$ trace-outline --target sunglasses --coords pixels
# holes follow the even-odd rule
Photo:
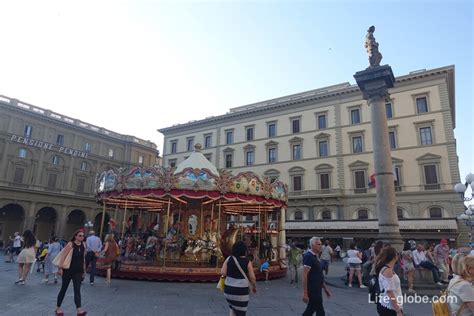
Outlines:
[[[84,235],[77,235],[77,237],[84,237]]]

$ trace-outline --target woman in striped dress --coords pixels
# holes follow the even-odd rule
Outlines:
[[[225,282],[224,295],[229,305],[231,316],[245,316],[249,300],[249,286],[251,286],[253,294],[256,294],[256,280],[252,265],[252,264],[247,258],[247,247],[243,241],[237,241],[233,246],[232,251],[232,255],[225,260],[222,267],[221,274],[226,277]]]

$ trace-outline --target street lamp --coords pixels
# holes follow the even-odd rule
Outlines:
[[[463,214],[459,215],[458,218],[460,221],[464,221],[465,223],[469,228],[469,245],[472,245],[472,232],[473,228],[474,212],[474,204],[470,204],[466,209]]]
[[[465,184],[461,183],[456,184],[454,187],[455,192],[459,193],[460,194],[463,201],[471,201],[474,197],[474,175],[473,173],[469,173],[465,178]],[[467,197],[466,198],[465,193],[469,186],[471,187],[471,197]]]

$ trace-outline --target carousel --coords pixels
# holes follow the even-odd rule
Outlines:
[[[264,274],[258,269],[265,260],[270,264],[269,278],[278,278],[286,275],[285,218],[285,209],[287,205],[288,189],[284,183],[266,177],[262,178],[251,172],[243,172],[234,176],[228,170],[219,170],[200,152],[201,146],[197,144],[193,153],[184,161],[175,168],[149,167],[140,167],[129,169],[108,170],[97,176],[95,192],[97,201],[103,208],[102,220],[100,234],[113,232],[120,245],[121,253],[115,265],[112,273],[114,277],[139,279],[181,281],[218,281],[222,263],[231,252],[233,244],[238,240],[245,241],[249,250],[248,255],[253,264],[257,279],[264,279]],[[99,273],[105,272],[98,265]]]

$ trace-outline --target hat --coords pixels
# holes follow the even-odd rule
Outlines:
[[[440,244],[445,245],[449,244],[447,243],[449,242],[445,239],[442,239],[440,242]]]

